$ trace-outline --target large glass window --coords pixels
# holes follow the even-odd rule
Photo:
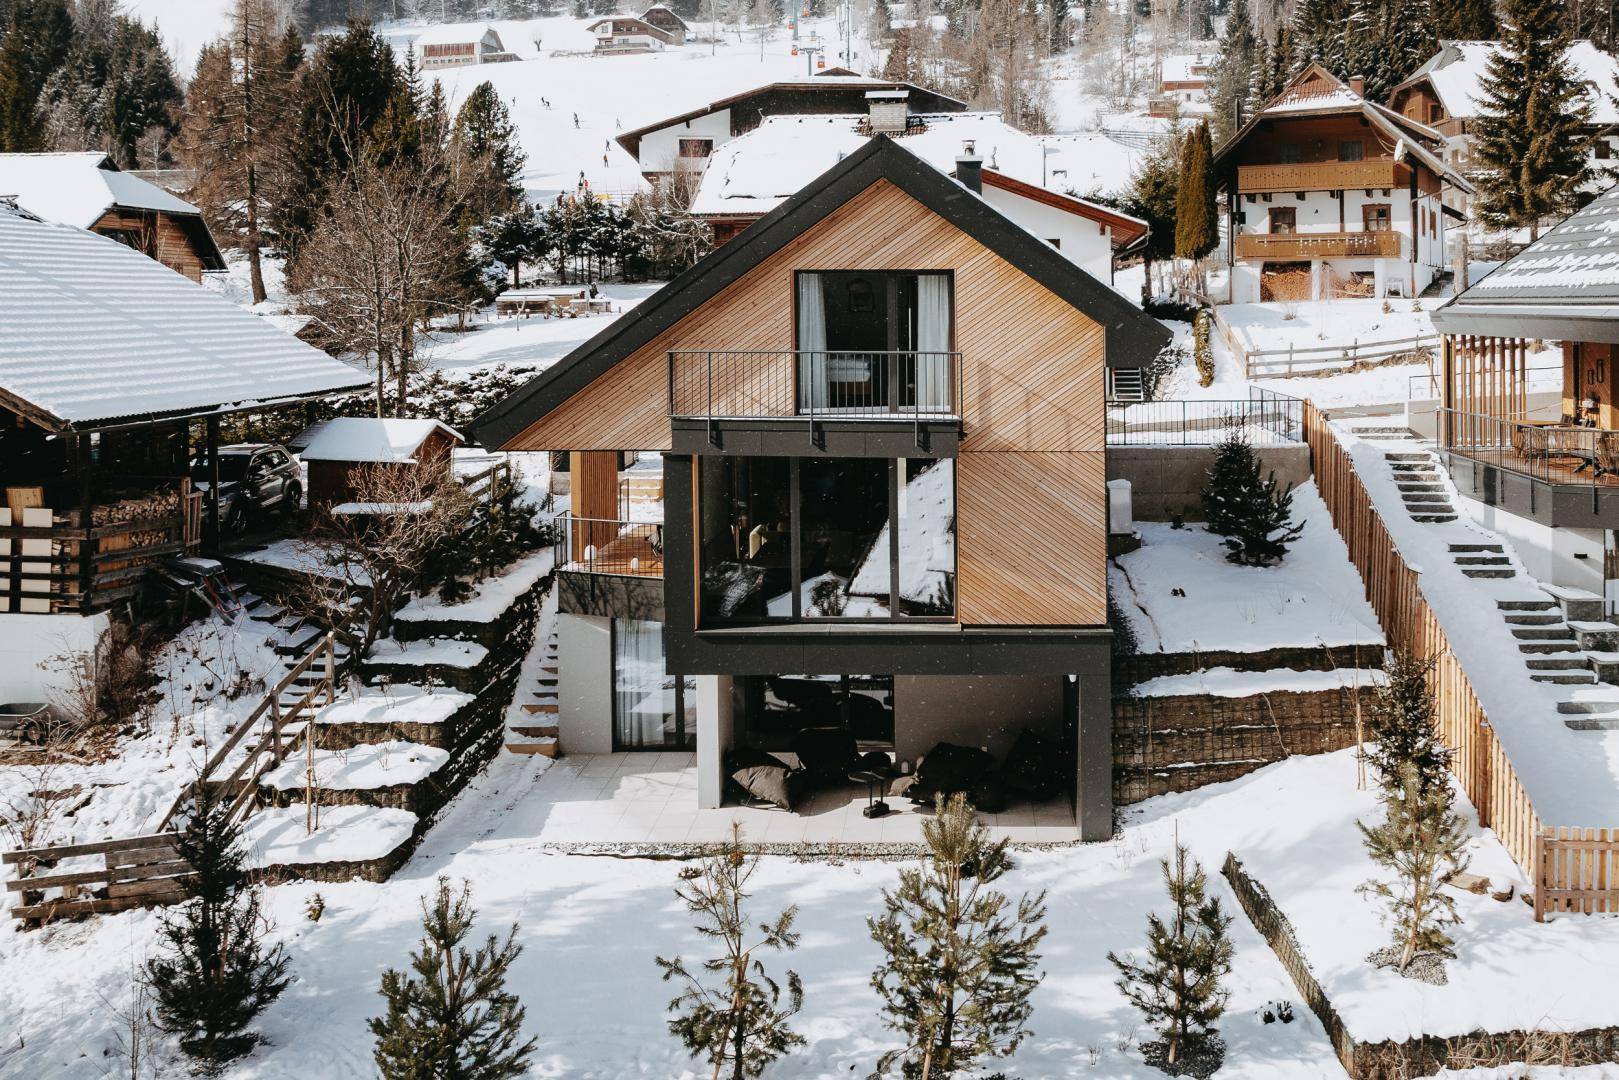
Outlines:
[[[800,411],[859,413],[919,410],[945,412],[953,408],[951,393],[951,279],[947,273],[839,272],[801,272],[797,278],[796,301],[798,364],[798,398]]]
[[[613,625],[614,744],[619,750],[692,748],[695,742],[695,678],[668,674],[666,670],[661,622],[617,618]]]
[[[954,467],[951,459],[802,458],[726,457],[702,458],[698,514],[701,558],[701,621],[706,624],[770,620],[833,619],[949,618],[954,614],[956,544]]]
[[[775,751],[794,751],[796,738],[803,732],[839,731],[853,741],[859,751],[892,749],[894,734],[893,676],[889,675],[792,675],[743,677],[735,680],[735,701],[740,715],[743,742],[754,748]]]

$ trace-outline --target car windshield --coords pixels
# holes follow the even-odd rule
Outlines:
[[[221,454],[220,459],[220,477],[223,484],[240,481],[245,474],[251,456],[246,454]],[[199,456],[193,460],[191,476],[194,481],[207,482],[211,479],[209,462],[206,456]]]

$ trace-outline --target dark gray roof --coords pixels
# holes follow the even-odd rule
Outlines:
[[[580,390],[877,181],[886,179],[1104,327],[1106,363],[1110,366],[1137,367],[1148,365],[1170,342],[1172,336],[1158,321],[955,181],[885,136],[874,136],[859,150],[827,171],[619,319],[474,420],[470,432],[478,443],[490,449],[504,444]]]
[[[1594,341],[1619,341],[1619,187],[1615,185],[1433,313],[1433,322],[1443,332]]]

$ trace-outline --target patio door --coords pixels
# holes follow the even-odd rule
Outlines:
[[[692,749],[695,745],[695,680],[691,676],[671,675],[666,669],[661,622],[645,620],[614,619],[612,631],[614,749],[619,751]]]

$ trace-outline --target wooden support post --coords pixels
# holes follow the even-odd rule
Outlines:
[[[208,465],[208,478],[209,488],[206,499],[207,516],[208,550],[216,556],[221,551],[221,528],[219,498],[221,479],[221,465],[219,457],[219,416],[210,414],[205,420],[205,452]]]
[[[79,525],[85,532],[85,538],[75,543],[78,558],[79,610],[87,613],[92,603],[96,541],[90,538],[89,532],[94,526],[93,518],[94,498],[92,436],[88,433],[80,433],[75,440],[75,452],[79,489]]]

